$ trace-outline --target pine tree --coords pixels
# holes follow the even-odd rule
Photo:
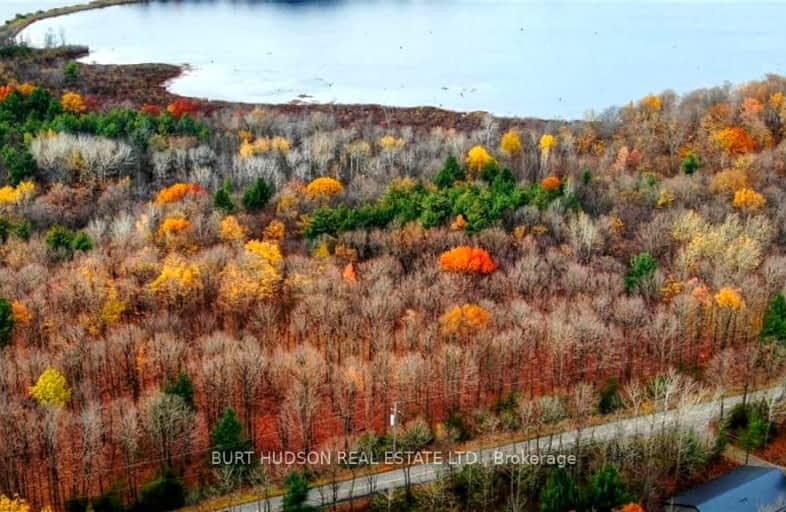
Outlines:
[[[222,186],[218,189],[214,195],[214,207],[222,210],[228,214],[232,213],[237,209],[231,197],[232,187],[231,181],[227,179]]]
[[[226,408],[210,434],[212,449],[224,453],[243,451],[251,450],[251,443],[243,436],[241,423],[239,421],[235,412],[232,408]]]
[[[243,198],[243,204],[246,209],[252,211],[258,211],[265,207],[265,206],[273,195],[273,190],[263,178],[257,178],[256,182],[249,188],[245,192]]]
[[[541,492],[540,497],[540,512],[564,512],[575,508],[579,500],[579,491],[575,482],[568,472],[564,468],[560,468],[551,474]]]
[[[584,508],[601,512],[610,512],[616,508],[626,503],[630,502],[632,498],[627,485],[622,476],[615,465],[611,464],[606,464],[597,471],[593,475],[588,483],[584,493]]]
[[[309,487],[305,477],[301,474],[296,472],[292,472],[285,478],[285,487],[286,491],[283,497],[282,504],[282,512],[309,512],[316,511],[316,508],[305,503],[308,495]]]
[[[180,372],[175,380],[164,387],[163,392],[169,394],[179,396],[192,410],[195,409],[193,382],[189,376],[183,372]]]
[[[455,181],[460,181],[465,179],[465,173],[458,161],[452,154],[446,159],[445,163],[435,177],[433,181],[439,188],[448,188],[452,186]]]
[[[786,341],[786,299],[780,292],[771,299],[764,317],[761,333],[761,337],[766,340],[770,340],[774,339],[781,342]]]
[[[11,342],[11,335],[14,323],[13,311],[11,302],[4,298],[0,298],[0,350]]]

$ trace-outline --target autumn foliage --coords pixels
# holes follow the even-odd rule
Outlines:
[[[318,177],[309,183],[306,188],[306,193],[313,198],[327,198],[339,194],[343,191],[343,186],[339,181],[331,177]]]
[[[742,155],[753,151],[756,147],[756,142],[744,128],[738,127],[729,127],[718,131],[713,134],[713,138],[722,148],[728,154],[734,156]]]
[[[188,99],[178,99],[168,105],[166,109],[175,119],[181,119],[185,115],[189,115],[193,117],[199,110],[199,105],[196,103]]]
[[[502,151],[511,157],[519,155],[523,152],[523,149],[519,133],[513,130],[509,130],[502,136],[500,146]]]
[[[759,210],[765,206],[766,200],[763,195],[750,188],[741,188],[734,193],[733,204],[736,207],[749,212],[754,212]]]
[[[729,287],[724,287],[719,290],[715,296],[715,301],[719,307],[732,310],[739,310],[743,304],[741,295],[735,290]]]
[[[628,503],[620,508],[615,510],[615,512],[645,512],[645,511],[639,504],[635,503]]]
[[[468,335],[480,331],[488,325],[491,317],[490,313],[484,308],[475,304],[465,304],[460,306],[456,306],[450,309],[439,318],[442,333],[446,335]]]
[[[3,494],[0,494],[0,512],[31,512],[32,510],[29,504],[23,499],[18,496],[9,497]]]
[[[183,199],[189,194],[203,194],[207,192],[199,185],[192,183],[176,183],[160,191],[157,195],[155,201],[156,204],[165,204],[177,202]]]
[[[551,150],[555,146],[557,141],[556,137],[552,134],[545,134],[540,137],[539,143],[539,149],[543,152],[547,152]]]
[[[361,432],[388,442],[389,406],[397,403],[406,422],[419,420],[424,440],[434,427],[438,443],[455,441],[465,427],[470,434],[495,430],[506,436],[541,428],[541,435],[595,421],[605,383],[613,381],[630,416],[638,387],[646,410],[677,407],[691,390],[714,392],[761,385],[786,371],[786,357],[760,326],[786,324],[786,308],[777,299],[786,282],[785,175],[786,79],[768,78],[766,82],[681,96],[666,92],[581,122],[546,122],[438,113],[449,126],[423,126],[436,116],[414,111],[420,125],[379,124],[382,111],[369,108],[358,121],[353,107],[302,111],[294,105],[252,111],[215,104],[203,121],[212,136],[176,131],[197,123],[147,106],[123,112],[63,113],[59,97],[7,86],[0,107],[12,144],[0,153],[0,399],[0,493],[20,492],[35,509],[75,495],[92,499],[117,485],[126,504],[169,467],[199,492],[229,485],[208,461],[214,427],[229,407],[237,414],[236,432],[258,452],[358,444]],[[675,471],[674,450],[650,459],[583,444],[582,464],[568,472],[584,483],[596,452],[618,464],[624,476],[656,475],[648,497],[635,493],[608,507],[660,504],[661,475]],[[128,161],[93,172],[89,184],[65,172],[49,157],[58,144],[75,170],[88,167],[99,148],[132,148]],[[56,113],[37,124],[13,110],[28,103]],[[512,504],[491,484],[486,509]],[[519,508],[536,508],[535,495],[521,488]],[[231,201],[212,201],[207,189],[225,191]],[[500,474],[482,472],[470,475],[494,484]],[[451,499],[444,502],[461,509],[484,508]],[[675,393],[667,400],[658,397],[662,383]],[[545,473],[528,480],[535,486],[549,479]],[[398,439],[412,438],[403,424]],[[704,443],[684,445],[703,451]]]
[[[157,116],[161,113],[161,109],[159,106],[152,104],[144,104],[141,108],[140,110],[145,113],[153,116]]]
[[[381,149],[399,149],[403,148],[405,144],[405,140],[402,138],[398,138],[391,135],[385,135],[379,139],[378,144]]]
[[[38,403],[44,406],[63,407],[69,400],[71,396],[71,391],[64,375],[59,371],[53,368],[47,368],[40,376],[34,386],[30,388],[30,394]]]
[[[24,181],[15,186],[6,185],[6,186],[0,188],[0,205],[5,204],[17,204],[25,202],[31,199],[35,193],[36,187],[32,181]]]
[[[67,92],[62,95],[61,102],[63,109],[68,112],[77,113],[81,113],[85,112],[87,108],[83,99],[81,95],[77,93],[73,92]]]
[[[269,138],[263,137],[254,139],[250,133],[246,132],[241,134],[241,144],[239,149],[239,153],[242,158],[248,158],[253,156],[270,152],[277,152],[283,154],[287,153],[290,149],[290,143],[286,138],[279,136]]]
[[[472,147],[467,154],[466,162],[468,167],[473,170],[477,171],[483,168],[489,162],[493,161],[493,157],[489,153],[482,145],[477,145]]]
[[[496,270],[497,265],[493,260],[490,254],[484,249],[476,247],[466,246],[460,246],[443,253],[439,259],[440,266],[443,270],[462,273],[483,274],[488,274]]]
[[[548,176],[541,181],[541,187],[545,190],[555,190],[559,188],[561,183],[560,179],[555,176]]]

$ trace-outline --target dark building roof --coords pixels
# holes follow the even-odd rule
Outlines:
[[[786,511],[786,477],[780,469],[751,466],[742,466],[731,472],[692,489],[667,501],[665,511],[732,512],[759,512],[764,508],[767,512]]]

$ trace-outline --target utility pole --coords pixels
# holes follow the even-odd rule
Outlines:
[[[396,437],[397,415],[397,401],[394,401],[394,405],[390,417],[390,425],[392,429],[393,433],[393,452],[396,453]]]

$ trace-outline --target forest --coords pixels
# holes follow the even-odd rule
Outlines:
[[[279,486],[290,468],[250,467],[229,474],[209,462],[210,451],[242,447],[260,452],[385,445],[388,417],[395,404],[401,421],[400,436],[415,448],[498,434],[552,433],[559,425],[581,425],[598,416],[645,411],[691,396],[746,392],[783,378],[786,335],[786,188],[786,79],[777,76],[678,95],[668,90],[578,121],[528,122],[479,114],[459,127],[339,118],[323,111],[284,112],[271,108],[201,102],[180,97],[162,105],[96,97],[83,90],[82,65],[66,61],[54,81],[7,83],[0,91],[0,481],[0,510],[168,510],[240,487]],[[645,475],[637,463],[621,464],[614,444],[587,447],[586,477],[562,471],[531,476],[532,490],[547,480],[581,497],[624,475],[632,484],[609,504],[586,509],[609,510],[628,501],[650,507],[672,490],[679,476],[697,473],[678,457],[716,449],[691,435],[670,433],[679,439],[633,440],[630,450],[662,455],[677,445],[678,458]],[[468,473],[452,498],[420,510],[497,510],[501,493],[486,493],[482,506],[467,497],[475,479]],[[510,485],[510,477],[491,476],[489,486]]]

